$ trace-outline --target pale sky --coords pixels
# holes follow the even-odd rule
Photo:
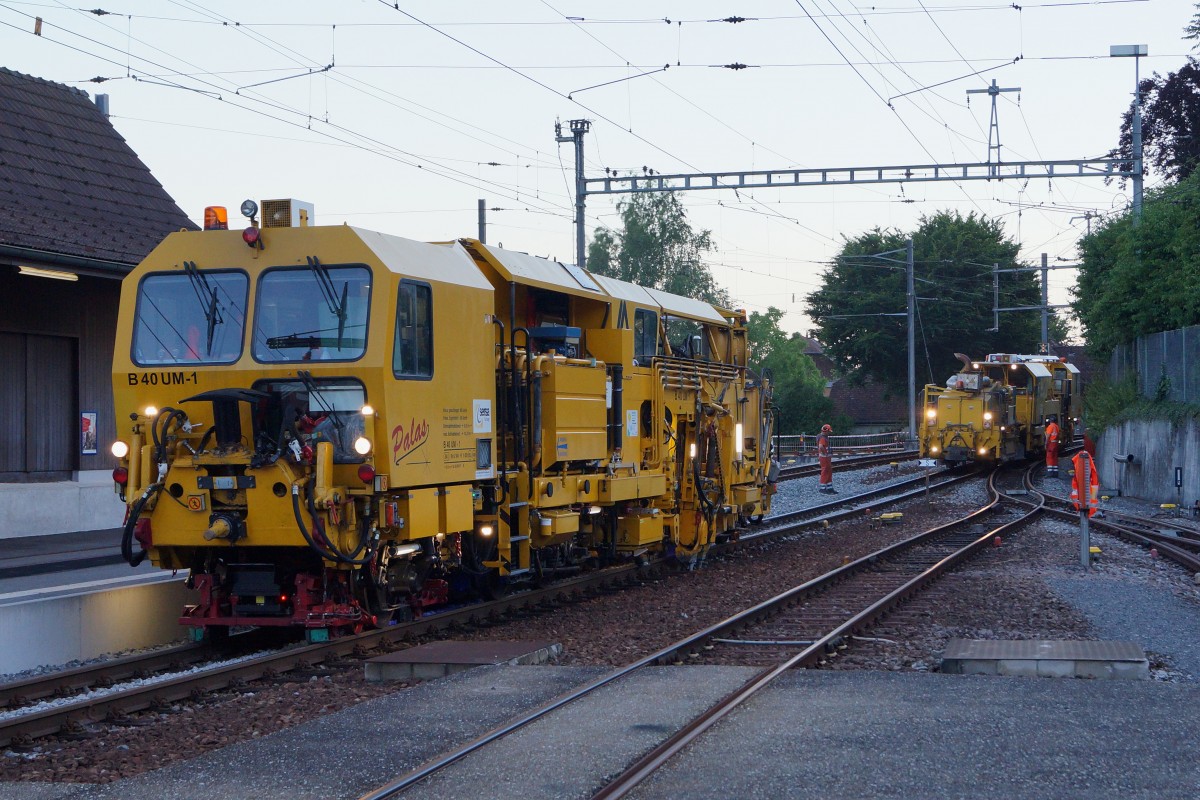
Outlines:
[[[0,66],[110,97],[112,122],[186,213],[199,223],[206,205],[226,205],[234,228],[241,201],[291,197],[314,203],[317,224],[351,224],[424,241],[477,236],[477,199],[488,203],[488,242],[569,262],[574,260],[573,147],[555,143],[554,121],[592,120],[585,142],[587,176],[649,168],[661,173],[986,162],[991,102],[967,89],[1020,87],[997,103],[1004,161],[1096,158],[1113,147],[1134,86],[1134,60],[1107,57],[1111,44],[1148,44],[1140,74],[1178,70],[1193,45],[1180,37],[1196,8],[1183,0],[1010,3],[914,0],[857,6],[843,0],[757,0],[752,2],[543,0],[406,2],[242,2],[178,0],[91,6],[110,13],[100,16],[65,3],[0,1]],[[1104,215],[1126,207],[1129,191],[1096,179],[1042,180],[691,192],[682,196],[694,227],[711,229],[719,249],[708,260],[716,278],[748,310],[782,307],[787,330],[808,330],[804,300],[843,241],[877,225],[912,230],[920,216],[952,209],[1000,218],[1028,261],[1073,262],[1087,212]],[[588,230],[616,223],[613,197],[588,197]],[[1067,302],[1074,271],[1052,272],[1051,302]]]

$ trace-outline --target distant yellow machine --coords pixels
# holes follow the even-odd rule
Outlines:
[[[770,384],[747,368],[746,314],[596,275],[580,268],[468,240],[427,244],[348,226],[310,226],[312,207],[292,201],[265,201],[261,227],[256,204],[246,201],[247,229],[226,231],[224,209],[206,212],[207,230],[171,234],[124,280],[113,369],[118,426],[116,487],[130,507],[122,543],[127,560],[187,571],[201,601],[180,616],[198,637],[240,625],[295,626],[316,639],[405,616],[454,599],[652,553],[673,554],[694,566],[718,538],[730,536],[769,510],[772,486],[768,481],[773,415]]]
[[[1002,462],[1043,454],[1045,450],[1045,425],[1051,418],[1061,426],[1060,441],[1069,442],[1074,438],[1082,408],[1082,389],[1077,368],[1063,359],[1042,355],[990,354],[984,361],[972,361],[963,354],[955,354],[963,363],[963,369],[949,378],[944,386],[930,384],[925,387],[922,419],[919,426],[920,454],[952,465],[971,461]]]

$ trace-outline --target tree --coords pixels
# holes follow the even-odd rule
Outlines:
[[[825,381],[810,357],[804,353],[805,339],[797,333],[790,337],[779,327],[784,311],[770,306],[765,313],[751,312],[747,327],[751,345],[750,364],[752,369],[761,374],[769,371],[773,378],[778,431],[784,434],[812,433],[817,431],[823,423],[830,422],[839,430],[849,430],[851,421],[843,415],[835,416],[832,401],[824,395]]]
[[[1200,62],[1190,56],[1185,66],[1164,78],[1156,73],[1140,82],[1139,90],[1143,98],[1142,132],[1144,168],[1152,167],[1169,181],[1185,180],[1200,164]],[[1109,157],[1124,159],[1123,169],[1132,169],[1132,108],[1123,115],[1118,147],[1109,152]]]
[[[1036,352],[1040,338],[1040,318],[1037,312],[1003,314],[998,332],[993,329],[993,263],[1006,270],[1017,267],[1018,245],[1006,236],[1000,222],[971,214],[965,218],[956,212],[941,212],[923,219],[912,234],[917,301],[916,358],[918,383],[940,380],[959,365],[953,354],[962,351],[980,357],[989,352]],[[872,378],[894,391],[903,392],[907,384],[907,347],[905,241],[909,236],[900,231],[877,228],[848,241],[822,276],[822,287],[808,296],[809,314],[817,324],[816,336],[842,372],[855,382]],[[1034,272],[1001,274],[1000,307],[1040,305],[1040,289]],[[1065,337],[1065,327],[1056,319],[1050,335],[1060,340]]]
[[[714,248],[709,230],[694,231],[687,219],[686,211],[674,192],[634,194],[619,203],[617,209],[622,221],[621,231],[601,227],[596,230],[588,251],[587,268],[596,273],[680,295],[701,299],[719,306],[729,306],[729,293],[717,285],[709,270],[702,262],[702,256]]]
[[[1080,242],[1081,267],[1073,306],[1080,319],[1090,348],[1100,357],[1106,357],[1113,347],[1149,333],[1200,324],[1200,172],[1195,172],[1177,183],[1147,193],[1140,223],[1135,225],[1130,212],[1109,220]]]

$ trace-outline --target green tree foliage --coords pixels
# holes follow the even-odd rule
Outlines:
[[[1163,77],[1156,73],[1140,82],[1139,87],[1143,98],[1142,131],[1144,161],[1147,173],[1156,172],[1172,182],[1189,177],[1200,163],[1200,62],[1191,57],[1182,68]],[[1123,168],[1132,169],[1132,109],[1123,115],[1118,147],[1109,153],[1109,157],[1126,159]]]
[[[587,268],[596,273],[727,307],[731,300],[727,291],[718,286],[701,257],[714,248],[710,231],[695,231],[687,219],[686,211],[674,192],[632,194],[617,205],[622,224],[619,232],[603,227],[596,230],[588,251]]]
[[[1000,222],[971,214],[965,218],[956,212],[941,212],[923,219],[912,234],[917,298],[916,358],[918,386],[942,380],[960,366],[953,354],[960,351],[978,359],[988,352],[1036,352],[1040,339],[1040,316],[1037,311],[1002,313],[999,331],[993,331],[993,263],[1007,270],[1017,266],[1018,245],[1006,236]],[[841,371],[852,379],[872,378],[894,391],[903,392],[907,384],[907,323],[906,319],[905,232],[877,228],[848,241],[824,273],[821,288],[808,295],[809,313],[817,325],[816,335]],[[1000,307],[1039,305],[1042,299],[1035,272],[1000,274]],[[1055,319],[1050,338],[1060,340],[1065,336],[1065,327]],[[868,257],[887,253],[883,258]]]
[[[804,354],[806,340],[797,333],[789,337],[779,326],[784,311],[770,306],[765,313],[751,312],[748,322],[748,333],[751,344],[750,366],[760,374],[769,370],[774,382],[774,402],[776,407],[779,432],[785,434],[813,433],[819,430],[822,424],[831,423],[837,430],[848,431],[851,423],[848,417],[834,414],[832,401],[824,395],[825,381],[809,356]]]
[[[1147,193],[1140,224],[1135,225],[1130,212],[1108,221],[1080,242],[1081,266],[1074,305],[1090,347],[1097,356],[1105,359],[1113,347],[1145,334],[1200,324],[1200,171],[1177,183]]]

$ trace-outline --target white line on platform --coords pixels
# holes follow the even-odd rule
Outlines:
[[[66,585],[52,586],[0,594],[0,603],[24,599],[35,599],[39,597],[51,596],[62,597],[77,592],[82,593],[109,588],[122,588],[128,586],[170,582],[174,580],[186,580],[186,574],[173,574],[164,572],[156,574],[142,574],[115,578],[101,579]]]

